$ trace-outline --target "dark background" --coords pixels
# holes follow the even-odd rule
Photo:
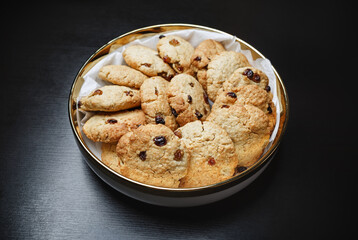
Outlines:
[[[40,3],[29,2],[3,3],[1,18],[1,60],[0,175],[0,239],[234,239],[319,239],[346,238],[356,231],[353,223],[355,219],[353,195],[357,193],[356,179],[357,93],[357,79],[355,62],[356,26],[353,22],[355,15],[353,5],[343,1],[302,2],[284,1],[149,1],[134,1],[52,2]],[[67,108],[69,91],[77,71],[94,51],[110,40],[131,30],[160,23],[190,23],[212,27],[233,34],[249,43],[270,59],[284,81],[289,95],[291,111],[288,128],[277,155],[264,173],[246,189],[225,200],[205,206],[183,209],[157,207],[133,200],[117,192],[103,182],[89,169],[76,145],[68,118]]]

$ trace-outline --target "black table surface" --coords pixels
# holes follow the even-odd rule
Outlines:
[[[208,1],[197,2],[184,0],[172,2],[148,1],[79,1],[34,3],[30,2],[12,2],[3,5],[1,20],[1,104],[0,133],[0,239],[261,239],[328,239],[348,236],[354,232],[354,206],[353,195],[357,193],[356,170],[357,102],[354,47],[353,6],[343,1],[302,2],[282,1]],[[161,23],[188,23],[208,26],[233,34],[249,43],[270,59],[284,81],[290,100],[290,118],[288,128],[277,155],[262,175],[244,190],[224,200],[204,206],[189,208],[169,208],[154,206],[134,200],[116,191],[102,181],[90,170],[76,145],[69,121],[67,109],[69,91],[77,71],[93,52],[111,39],[134,29]]]

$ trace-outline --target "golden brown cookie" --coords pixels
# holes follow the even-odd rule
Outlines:
[[[219,54],[222,52],[226,51],[223,45],[220,43],[216,41],[211,39],[207,39],[207,40],[202,41],[195,49],[194,53],[191,58],[191,67],[196,74],[196,76],[198,80],[202,85],[205,91],[206,89],[207,91],[207,82],[206,75],[207,67],[209,63],[214,57],[214,56]]]
[[[194,53],[191,58],[192,65],[196,68],[199,69],[205,68],[214,57],[222,52],[226,51],[224,47],[221,43],[211,39],[207,39],[207,40],[202,41],[195,49]]]
[[[107,85],[96,90],[91,93],[87,96],[81,98],[79,104],[81,110],[88,111],[95,111],[116,112],[116,111],[128,109],[140,106],[140,95],[139,90],[133,89],[128,87],[115,85]]]
[[[271,92],[268,92],[257,85],[243,85],[238,87],[234,87],[230,90],[225,91],[222,89],[218,95],[211,109],[220,108],[229,108],[231,105],[236,104],[246,105],[247,104],[257,107],[265,113],[269,119],[270,125],[270,131],[272,132],[274,128],[276,121],[276,108],[272,101],[273,96]]]
[[[187,123],[184,127],[178,128],[175,132],[176,135],[180,136],[183,142],[187,148],[190,156],[190,160],[187,174],[181,181],[181,187],[199,187],[217,183],[231,178],[234,174],[238,163],[238,159],[235,153],[234,145],[231,139],[225,130],[218,125],[214,123],[206,121],[202,122],[198,121]]]
[[[142,84],[148,77],[139,71],[136,70],[130,67],[123,65],[106,65],[101,68],[99,72],[99,77],[103,80],[110,82],[117,85],[130,87],[133,88],[139,89]]]
[[[183,73],[189,70],[191,61],[191,57],[194,52],[194,48],[189,42],[182,38],[174,35],[166,36],[160,38],[157,44],[157,48],[160,56],[163,60],[165,62],[171,65],[174,70],[178,73]]]
[[[203,69],[201,69],[197,70],[196,75],[196,77],[199,82],[202,86],[205,92],[206,90],[207,92],[207,69],[205,68]]]
[[[208,69],[206,74],[207,80],[207,92],[210,100],[215,101],[217,93],[221,89],[224,82],[233,74],[236,69],[243,67],[250,66],[250,65],[246,57],[241,53],[236,52],[232,51],[226,51],[219,54],[220,55],[216,55],[208,65]]]
[[[164,79],[160,77],[151,77],[144,81],[140,89],[141,101],[141,105],[142,109],[146,116],[146,122],[154,124],[163,124],[173,130],[177,129],[177,124],[171,108],[168,101],[167,92],[169,82]]]
[[[181,126],[183,126],[187,123],[197,120],[205,120],[207,116],[210,112],[210,107],[207,96],[201,85],[197,82],[195,78],[187,74],[179,74],[174,77],[169,84],[169,86],[167,91],[169,103],[173,110],[174,115],[175,113],[177,123]]]
[[[101,147],[102,152],[101,157],[102,162],[107,166],[118,173],[120,173],[120,169],[119,165],[120,163],[119,158],[116,151],[117,142],[113,143],[103,143]]]
[[[269,80],[266,74],[260,70],[253,67],[245,67],[235,70],[233,73],[223,84],[223,89],[226,91],[231,91],[238,87],[242,86],[243,85],[257,85],[263,89],[265,90],[269,90],[268,84]]]
[[[248,167],[255,163],[259,159],[268,143],[270,136],[270,125],[269,120],[265,113],[255,106],[249,105],[234,104],[228,107],[215,108],[208,117],[207,120],[217,124],[226,130],[234,143],[239,162],[238,167]]]
[[[164,125],[159,125],[149,124],[140,127],[132,132],[125,134],[119,141],[117,147],[117,153],[121,161],[120,168],[121,174],[134,180],[147,184],[157,186],[175,188],[179,186],[180,180],[186,175],[189,158],[186,150],[180,139],[167,127]]]
[[[175,75],[175,71],[166,63],[159,56],[157,51],[141,45],[132,45],[126,49],[123,53],[123,57],[126,63],[131,67],[141,72],[150,77],[155,76],[160,76],[167,80],[169,80]]]
[[[111,143],[116,142],[127,132],[137,128],[141,125],[145,124],[145,116],[142,110],[137,109],[130,111],[123,111],[114,113],[106,114],[97,114],[93,116],[87,120],[83,127],[83,131],[86,136],[90,139],[95,142],[100,142]]]

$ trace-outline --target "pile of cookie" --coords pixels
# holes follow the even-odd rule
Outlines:
[[[268,77],[261,71],[251,66],[243,53],[226,50],[221,43],[210,39],[204,40],[195,48],[183,38],[173,35],[159,35],[156,50],[140,45],[132,45],[126,48],[122,55],[127,65],[105,65],[98,72],[99,78],[111,84],[97,89],[78,101],[79,110],[95,112],[93,116],[86,121],[82,129],[84,134],[94,142],[102,142],[102,162],[125,177],[150,185],[174,188],[198,187],[217,183],[228,179],[246,170],[259,159],[268,143],[276,122],[276,112],[268,82]],[[214,103],[210,106],[209,99]]]

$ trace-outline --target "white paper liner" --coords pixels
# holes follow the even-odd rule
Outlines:
[[[103,58],[84,75],[84,82],[81,88],[77,101],[82,97],[86,96],[94,90],[105,85],[109,85],[112,84],[102,80],[98,77],[98,73],[101,68],[106,65],[127,65],[122,57],[123,50],[132,45],[139,44],[156,50],[156,46],[159,39],[158,37],[160,34],[169,35],[177,35],[190,42],[193,47],[197,47],[203,40],[212,39],[222,43],[226,50],[231,51],[242,52],[247,58],[252,66],[264,72],[269,77],[269,84],[273,97],[273,102],[276,107],[276,125],[272,134],[271,135],[268,146],[265,149],[263,154],[267,152],[276,136],[280,120],[280,106],[277,95],[276,82],[276,78],[271,64],[268,59],[259,58],[254,61],[249,50],[241,50],[240,43],[236,42],[235,37],[230,35],[195,29],[188,30],[183,30],[167,32],[152,36],[136,40],[120,47]],[[96,143],[90,140],[82,133],[85,142],[89,149],[101,160],[101,143]],[[83,114],[77,111],[77,118],[81,132],[83,125],[89,117],[93,115],[92,113]]]

